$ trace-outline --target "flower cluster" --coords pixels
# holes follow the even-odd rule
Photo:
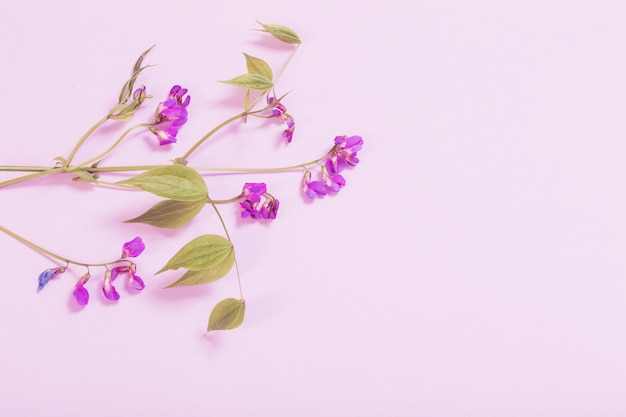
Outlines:
[[[180,128],[186,123],[188,114],[186,107],[187,107],[190,101],[190,95],[184,97],[188,90],[178,85],[174,85],[170,91],[168,98],[157,106],[155,117],[155,122],[149,128],[152,133],[154,133],[158,140],[160,145],[164,145],[177,142],[176,137]]]
[[[107,267],[104,276],[102,290],[106,298],[114,301],[120,298],[119,294],[112,283],[117,277],[121,273],[127,274],[130,286],[137,290],[141,290],[146,286],[140,277],[136,275],[136,265],[127,259],[139,256],[146,247],[139,236],[123,245],[121,258],[116,261],[109,264],[99,264]],[[88,270],[76,283],[73,292],[73,297],[79,305],[84,306],[88,304],[89,300],[89,292],[84,286],[92,276]],[[39,281],[38,290],[42,290],[49,281],[56,276],[66,271],[66,267],[58,267],[45,270],[40,274]],[[118,265],[109,270],[108,265],[120,263],[121,262],[129,262],[129,265]]]
[[[288,114],[285,106],[278,100],[274,97],[270,97],[268,100],[268,104],[272,105],[273,103],[274,106],[271,111],[272,111],[272,116],[279,118],[285,122],[287,126],[287,129],[283,131],[282,135],[287,141],[289,143],[292,141],[295,128],[295,122],[292,116]]]
[[[321,180],[313,180],[311,171],[307,170],[304,175],[303,180],[303,191],[308,198],[312,199],[324,197],[329,192],[337,192],[345,186],[346,182],[344,177],[340,174],[346,166],[356,166],[359,161],[356,153],[362,148],[363,140],[361,136],[335,136],[335,144],[329,153],[324,163],[321,168]]]
[[[247,183],[244,185],[241,196],[245,199],[240,202],[241,212],[241,217],[243,218],[250,217],[254,219],[262,218],[265,219],[275,219],[276,217],[279,206],[279,200],[267,192],[265,183]]]

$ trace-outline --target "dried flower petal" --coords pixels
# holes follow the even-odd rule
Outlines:
[[[134,239],[124,244],[121,257],[122,259],[130,257],[136,257],[140,255],[143,251],[145,249],[145,245],[140,237],[135,237]]]
[[[79,305],[84,306],[88,304],[89,299],[89,295],[88,291],[84,287],[85,283],[89,280],[90,276],[89,271],[78,280],[76,284],[73,292],[73,296]]]
[[[59,274],[65,272],[66,268],[64,267],[57,267],[55,268],[47,269],[40,274],[38,278],[38,291],[41,291],[50,280],[55,277]]]
[[[112,279],[111,270],[106,270],[102,290],[105,297],[111,300],[116,301],[120,298],[119,294],[116,289],[112,284]]]

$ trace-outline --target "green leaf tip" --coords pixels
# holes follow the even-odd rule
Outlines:
[[[155,44],[141,54],[135,63],[133,69],[133,73],[130,79],[126,81],[121,90],[120,95],[118,100],[118,104],[125,104],[130,98],[133,93],[134,85],[138,76],[139,76],[144,69],[149,66],[142,66],[143,61],[148,54],[155,46]]]
[[[221,81],[220,82],[238,87],[261,92],[265,92],[272,88],[273,84],[272,81],[265,76],[261,74],[255,73],[248,73],[236,77],[229,80]]]
[[[230,330],[239,327],[242,323],[244,319],[245,309],[245,301],[233,298],[227,298],[218,303],[213,309],[210,315],[208,324],[207,331],[218,330]]]
[[[249,74],[257,74],[261,75],[267,79],[267,80],[272,81],[273,77],[273,73],[270,66],[262,59],[243,53],[246,59],[246,63]]]
[[[256,21],[263,27],[262,31],[270,34],[277,39],[283,42],[291,44],[300,44],[301,41],[298,35],[291,29],[287,27],[281,25],[271,24],[266,24]]]
[[[131,185],[161,197],[182,201],[194,201],[207,199],[208,194],[208,190],[202,177],[195,169],[182,165],[170,165],[153,168],[137,176],[115,183],[122,185]]]
[[[181,248],[167,263],[164,267],[159,270],[156,274],[162,273],[167,270],[175,270],[180,268],[184,268],[191,271],[199,271],[214,268],[220,268],[224,265],[230,262],[229,257],[233,255],[234,249],[230,241],[219,235],[206,234],[198,237],[194,239]]]

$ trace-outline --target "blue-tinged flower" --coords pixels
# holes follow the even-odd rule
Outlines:
[[[140,237],[135,237],[134,239],[124,244],[121,257],[122,259],[130,257],[136,257],[140,255],[143,251],[145,249],[145,245]]]
[[[84,306],[88,304],[89,298],[89,294],[86,288],[84,288],[85,283],[89,280],[90,276],[89,271],[78,280],[76,284],[73,292],[73,296],[79,305]]]
[[[154,124],[149,127],[150,131],[154,133],[158,140],[160,145],[165,145],[170,143],[174,143],[177,141],[176,137],[179,130],[187,121],[188,113],[186,108],[190,102],[190,95],[185,96],[188,90],[178,85],[174,85],[170,91],[168,98],[157,106]]]
[[[41,291],[50,280],[60,274],[66,271],[66,267],[57,267],[55,268],[47,269],[40,274],[38,278],[38,291]]]
[[[325,184],[318,180],[312,181],[312,176],[311,172],[307,170],[305,173],[303,180],[303,190],[306,196],[311,199],[320,198],[326,195],[327,193]]]
[[[120,298],[119,294],[116,289],[112,284],[112,282],[115,278],[112,275],[112,271],[107,269],[105,273],[103,285],[102,289],[105,297],[111,300],[116,301]]]

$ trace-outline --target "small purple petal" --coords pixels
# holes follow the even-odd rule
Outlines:
[[[129,267],[127,266],[116,266],[118,267],[114,267],[111,271],[111,282],[112,282],[117,278],[118,274],[127,272],[129,271]]]
[[[326,195],[327,191],[325,185],[320,181],[311,181],[307,186],[307,190],[305,191],[307,196],[312,199],[316,198],[320,198]]]
[[[131,286],[137,290],[142,291],[145,287],[145,285],[143,281],[139,276],[132,274],[130,274],[130,282]]]
[[[102,289],[105,296],[107,298],[114,301],[118,300],[120,298],[119,294],[116,289],[111,283],[112,279],[112,273],[110,270],[106,270]]]
[[[120,297],[114,286],[110,285],[108,289],[104,287],[103,288],[103,292],[106,298],[115,301],[119,300]]]
[[[145,249],[145,245],[140,237],[135,237],[132,241],[127,242],[123,245],[123,249],[121,257],[123,258],[132,257],[136,257],[140,255],[143,251]]]
[[[89,295],[88,290],[84,288],[82,284],[77,283],[77,284],[73,292],[73,296],[79,305],[84,306],[88,304],[89,299]]]

